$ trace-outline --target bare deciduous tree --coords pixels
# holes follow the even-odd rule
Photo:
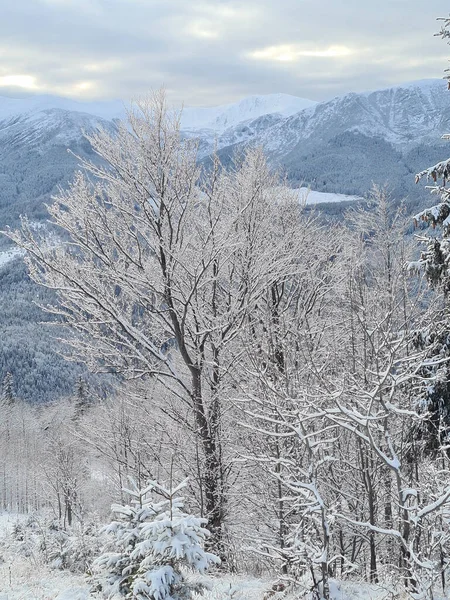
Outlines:
[[[197,142],[180,136],[179,115],[167,109],[163,92],[135,104],[114,136],[104,130],[87,137],[104,162],[102,167],[82,160],[83,173],[78,173],[67,191],[61,191],[49,211],[55,224],[64,231],[64,241],[34,230],[25,218],[22,230],[8,235],[27,250],[31,277],[57,292],[58,304],[47,309],[62,317],[76,332],[70,341],[77,358],[82,357],[96,368],[104,368],[131,378],[154,378],[170,392],[178,414],[184,414],[183,424],[193,432],[201,448],[200,480],[205,512],[219,552],[226,506],[227,472],[221,438],[224,391],[231,380],[229,374],[240,353],[238,338],[249,314],[279,275],[292,267],[291,240],[273,237],[272,223],[283,205],[283,192],[260,150],[251,150],[226,173],[216,159],[209,170],[202,172],[197,163]]]

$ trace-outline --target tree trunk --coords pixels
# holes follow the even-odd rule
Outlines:
[[[359,442],[360,452],[364,484],[366,488],[369,508],[369,521],[371,525],[376,526],[376,516],[375,493],[372,477],[372,473],[374,470],[373,458],[364,449],[360,441]],[[370,529],[369,534],[370,571],[369,578],[371,583],[378,583],[377,564],[377,560],[375,538],[375,532]]]
[[[214,431],[206,416],[202,393],[201,370],[191,366],[192,382],[192,397],[196,422],[205,458],[204,470],[202,477],[204,492],[206,515],[208,522],[208,528],[211,534],[210,547],[225,562],[225,552],[223,536],[223,522],[224,512],[222,486],[222,467]]]

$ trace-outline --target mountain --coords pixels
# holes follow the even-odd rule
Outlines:
[[[182,117],[183,135],[199,138],[200,155],[205,162],[216,147],[225,163],[238,151],[253,143],[263,146],[271,163],[284,170],[294,187],[308,186],[317,191],[360,196],[366,194],[373,181],[379,184],[388,183],[397,199],[406,197],[414,211],[424,199],[423,189],[414,186],[414,173],[445,157],[447,152],[440,137],[450,129],[450,94],[442,80],[425,80],[377,91],[358,94],[353,93],[320,103],[284,94],[253,96],[232,104],[209,108],[185,108]],[[80,102],[52,96],[39,96],[22,99],[0,98],[0,228],[6,225],[17,225],[19,214],[26,213],[36,220],[45,220],[45,204],[60,185],[65,185],[77,167],[77,156],[96,158],[83,134],[99,127],[114,128],[113,119],[124,115],[125,107],[121,102]],[[0,239],[0,251],[6,242]]]
[[[67,98],[49,95],[40,95],[17,99],[6,97],[0,97],[0,121],[4,121],[22,115],[35,115],[49,110],[58,109],[73,112],[89,114],[107,120],[111,120],[117,118],[122,118],[125,114],[125,104],[121,101],[108,101],[90,102],[78,101]]]
[[[224,164],[247,145],[258,144],[263,146],[271,163],[284,170],[294,188],[309,187],[316,191],[306,199],[307,203],[318,203],[331,219],[343,213],[344,202],[366,194],[373,183],[388,183],[397,199],[407,198],[409,209],[415,212],[430,200],[425,190],[414,184],[414,174],[448,155],[449,149],[439,137],[450,130],[450,94],[441,80],[418,82],[362,94],[350,94],[320,103],[281,94],[250,97],[236,103],[213,108],[186,108],[182,118],[183,135],[199,138],[202,161],[208,165],[210,153],[217,147]],[[0,228],[19,225],[19,214],[28,214],[33,221],[43,223],[47,219],[45,205],[60,186],[65,186],[72,177],[78,162],[74,155],[98,160],[83,134],[100,126],[114,131],[114,119],[124,114],[122,103],[81,103],[65,99],[46,96],[16,100],[0,97]],[[48,328],[42,328],[38,321],[50,319],[33,304],[36,300],[45,304],[51,300],[51,292],[37,288],[28,278],[20,254],[8,247],[8,239],[0,237],[0,320],[2,331],[0,338],[0,382],[6,372],[12,371],[18,395],[28,399],[46,400],[69,393],[75,388],[78,377],[87,377],[82,365],[64,363]],[[305,200],[305,189],[299,189],[299,201]]]
[[[308,107],[315,106],[318,102],[285,94],[271,94],[263,96],[250,96],[238,102],[210,108],[196,108],[188,107],[183,110],[181,122],[183,129],[189,132],[203,130],[203,135],[208,135],[208,131],[215,134],[222,133],[228,129],[250,120],[254,120],[264,115],[276,114],[282,117],[288,117]]]
[[[315,145],[327,143],[331,139],[346,132],[359,133],[366,136],[379,138],[399,149],[405,150],[420,143],[429,142],[433,143],[450,127],[450,95],[444,82],[440,80],[428,80],[382,90],[360,94],[353,93],[316,105],[314,110],[303,111],[289,118],[280,121],[264,133],[261,139],[268,144],[268,150],[280,156],[286,156],[300,144],[311,141]]]
[[[276,114],[286,117],[290,116],[308,107],[316,105],[315,101],[284,94],[253,95],[234,103],[211,107],[200,108],[196,107],[184,107],[182,113],[182,128],[188,130],[209,130],[215,133],[220,133],[247,120],[253,120],[263,115],[270,114]],[[95,102],[77,101],[66,98],[48,95],[17,99],[0,97],[0,121],[10,120],[18,116],[27,116],[38,115],[51,110],[57,109],[72,112],[88,114],[105,120],[122,119],[126,114],[126,104],[121,101],[101,101]]]
[[[290,116],[271,114],[248,120],[213,136],[202,130],[189,130],[188,135],[200,137],[201,153],[205,160],[216,146],[225,164],[238,151],[248,145],[262,145],[272,163],[283,169],[294,186],[306,184],[316,190],[325,192],[364,195],[374,182],[381,184],[387,183],[397,198],[407,198],[412,207],[419,206],[424,191],[414,185],[414,174],[425,166],[446,157],[447,150],[441,136],[450,130],[450,94],[443,80],[425,80],[382,90],[359,94],[353,93],[308,107]]]
[[[303,102],[307,105],[294,112],[268,111],[253,118],[242,111],[242,117],[239,122],[222,129],[216,128],[216,133],[220,133],[216,140],[220,147],[243,142],[258,135],[258,139],[267,145],[267,150],[272,154],[285,155],[299,143],[312,139],[317,143],[323,143],[338,134],[347,131],[356,131],[369,136],[382,138],[390,144],[403,146],[414,145],[423,140],[431,140],[442,134],[442,130],[449,127],[450,117],[448,113],[450,98],[446,85],[442,80],[433,79],[415,82],[381,90],[357,94],[351,93],[325,102],[317,103],[297,99],[299,105]],[[196,128],[191,125],[185,129],[191,133],[197,132],[200,137],[206,137],[203,124]],[[243,100],[241,104],[247,103],[251,98]]]
[[[17,101],[13,109],[10,102],[0,102],[0,114],[7,116],[0,120],[0,228],[18,225],[19,214],[28,214],[32,219],[40,221],[46,219],[46,211],[44,205],[56,191],[59,185],[65,186],[72,177],[79,162],[75,155],[96,159],[89,144],[84,136],[84,132],[90,132],[101,126],[111,130],[114,126],[112,122],[91,114],[59,108],[49,108],[45,103],[36,100],[34,103]],[[25,112],[17,114],[16,109],[24,107]],[[0,238],[0,250],[5,240]]]
[[[120,101],[102,102],[81,102],[53,96],[36,96],[22,99],[0,98],[0,227],[18,225],[19,215],[25,213],[35,220],[44,220],[46,213],[44,206],[59,185],[65,185],[71,178],[78,162],[74,155],[95,158],[84,135],[85,131],[90,132],[99,127],[114,128],[113,119],[125,117],[125,105]],[[200,126],[208,139],[230,126],[268,114],[286,117],[315,102],[282,94],[274,94],[267,96],[253,96],[236,103],[212,108],[186,108],[183,113],[183,125],[189,132]],[[0,250],[6,242],[0,239]]]
[[[450,130],[450,95],[443,80],[426,80],[361,94],[352,93],[320,103],[284,94],[248,97],[238,102],[210,108],[185,108],[182,115],[182,126],[185,136],[199,138],[201,156],[205,161],[216,147],[225,163],[237,152],[249,144],[263,145],[271,163],[283,169],[294,186],[307,185],[320,192],[363,196],[374,182],[381,184],[388,183],[396,197],[406,196],[413,207],[420,205],[422,191],[414,185],[414,172],[444,157],[446,153],[440,136]],[[69,179],[76,166],[76,160],[65,152],[67,146],[76,154],[89,154],[90,148],[83,136],[83,130],[91,130],[99,125],[112,127],[112,119],[123,116],[125,109],[121,102],[80,102],[49,96],[18,99],[0,98],[0,222],[8,222],[4,210],[8,211],[13,222],[20,212],[31,212],[35,218],[43,218],[42,202],[62,183]]]

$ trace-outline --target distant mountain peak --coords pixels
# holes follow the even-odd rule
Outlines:
[[[240,123],[270,114],[277,114],[286,117],[296,113],[308,107],[315,106],[318,102],[282,93],[276,93],[265,95],[253,95],[242,99],[234,103],[207,108],[187,107],[182,111],[182,129],[207,129],[217,133],[221,133],[230,127],[234,127]],[[0,121],[8,120],[19,115],[33,115],[54,109],[66,110],[70,112],[85,113],[108,120],[125,117],[125,104],[120,101],[110,101],[88,102],[72,100],[68,98],[46,95],[17,99],[6,97],[0,97]]]
[[[88,102],[73,100],[69,98],[47,95],[37,95],[19,99],[7,97],[0,97],[0,121],[11,119],[19,115],[34,115],[49,110],[58,109],[72,112],[83,113],[110,120],[124,116],[125,110],[123,101],[110,101]]]
[[[425,89],[437,87],[441,86],[445,89],[446,85],[446,81],[442,78],[429,78],[431,79],[414,80],[394,85],[386,89],[405,89],[416,88]]]
[[[234,103],[207,108],[188,107],[183,110],[182,119],[182,128],[188,130],[211,130],[217,133],[222,133],[227,129],[247,121],[256,119],[262,116],[270,114],[278,114],[286,118],[318,103],[315,101],[281,93],[275,93],[266,95],[252,95]]]
[[[374,94],[378,94],[391,92],[395,93],[405,91],[420,91],[426,93],[433,91],[441,91],[446,89],[446,82],[444,79],[432,78],[430,79],[426,79],[409,81],[382,88],[378,88],[373,90],[368,90],[359,94],[366,97]]]

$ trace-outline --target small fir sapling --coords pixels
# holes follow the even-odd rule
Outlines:
[[[210,533],[204,527],[207,520],[190,515],[183,511],[184,501],[178,494],[186,484],[186,480],[174,489],[169,489],[153,481],[142,490],[132,481],[132,489],[123,490],[132,498],[129,505],[113,505],[112,510],[116,517],[104,530],[114,539],[105,546],[103,554],[94,561],[94,569],[98,574],[97,582],[108,598],[118,594],[130,600],[179,600],[189,598],[194,589],[186,579],[183,570],[188,569],[202,574],[209,566],[220,562],[216,556],[203,550],[203,543]]]

